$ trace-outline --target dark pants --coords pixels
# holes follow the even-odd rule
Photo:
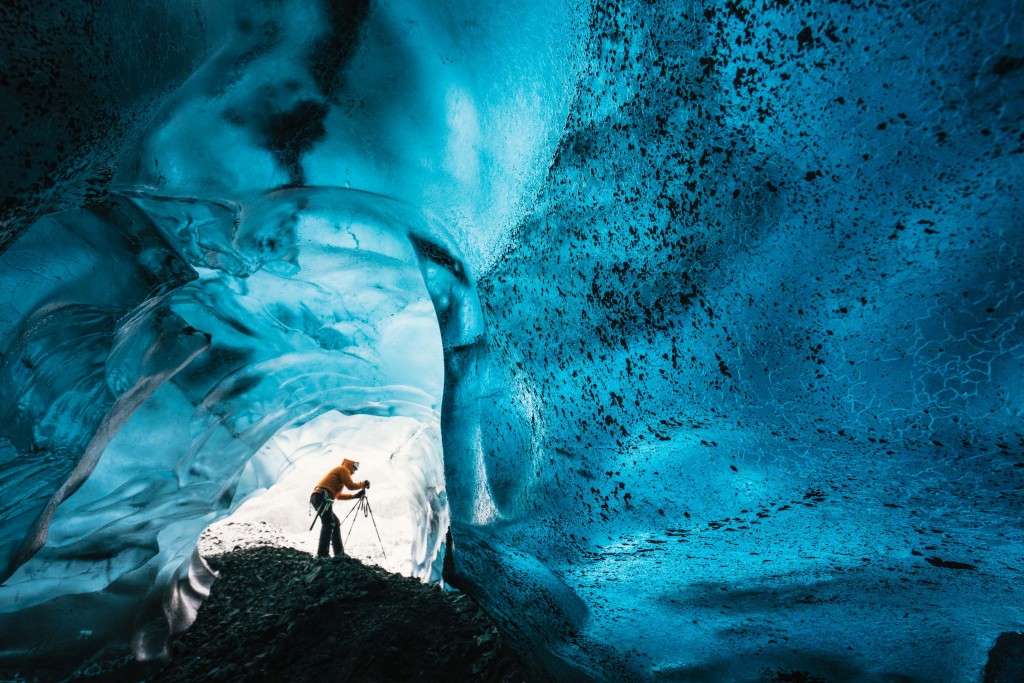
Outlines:
[[[320,516],[321,528],[317,557],[329,557],[329,547],[333,547],[333,551],[335,556],[344,554],[341,538],[339,518],[333,513],[329,495],[320,491],[315,491],[310,498],[310,503]]]

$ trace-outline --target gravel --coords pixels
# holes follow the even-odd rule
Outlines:
[[[291,548],[256,546],[212,556],[206,559],[219,575],[193,626],[172,641],[172,661],[149,680],[161,682],[321,680],[342,681],[447,681],[458,680],[514,683],[527,680],[522,662],[487,616],[466,596],[368,566],[348,557],[325,560]]]

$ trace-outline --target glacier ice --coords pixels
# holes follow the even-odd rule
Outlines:
[[[25,270],[24,290],[40,293],[37,302],[10,289],[10,308],[37,311],[23,322],[5,360],[11,451],[9,486],[25,498],[8,507],[9,571],[1,592],[8,647],[30,650],[40,637],[38,631],[18,632],[13,625],[31,619],[47,626],[49,643],[66,629],[79,650],[108,641],[131,643],[139,657],[162,653],[168,633],[189,623],[209,576],[193,553],[197,537],[208,524],[281,476],[292,463],[281,451],[261,448],[277,433],[331,412],[409,418],[428,425],[439,422],[440,342],[423,323],[427,294],[400,205],[352,190],[282,190],[222,218],[238,222],[231,241],[216,241],[216,230],[204,231],[201,255],[188,278],[184,258],[168,247],[114,250],[113,238],[85,240],[67,258],[86,274],[31,267]],[[429,578],[444,527],[444,493],[425,464],[409,475],[434,526],[424,525],[419,573]],[[175,230],[196,215],[216,215],[218,210],[148,197],[118,198],[121,213],[142,225]],[[38,243],[21,238],[3,255],[5,271],[22,271]],[[84,595],[91,607],[82,619],[53,619],[75,595]],[[99,210],[62,218],[71,225],[102,226],[118,235]],[[126,266],[140,263],[167,277],[125,281]],[[124,599],[125,591],[140,593],[138,604]],[[125,300],[125,292],[139,293],[141,301]],[[79,242],[62,234],[58,239],[77,246]]]
[[[211,579],[192,549],[201,530],[277,480],[292,464],[266,443],[329,414],[393,416],[441,426],[445,481],[407,469],[438,517],[425,535],[421,569],[435,571],[444,515],[451,515],[453,579],[502,619],[546,674],[561,679],[739,681],[800,675],[828,680],[978,680],[999,633],[1024,629],[1019,582],[1022,559],[1024,295],[1020,286],[1024,155],[1024,15],[1015,1],[873,3],[723,2],[467,3],[284,0],[273,3],[162,3],[143,18],[111,4],[91,15],[82,3],[44,3],[3,24],[10,48],[5,113],[0,389],[0,535],[5,573],[0,611],[3,669],[61,658],[71,668],[104,651],[159,657],[169,632],[186,626]],[[443,397],[425,365],[438,351],[416,346],[426,300],[435,310],[444,362]],[[75,27],[52,41],[38,38],[59,22]],[[67,68],[40,88],[55,55]]]

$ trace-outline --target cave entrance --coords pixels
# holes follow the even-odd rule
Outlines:
[[[302,425],[278,432],[248,463],[242,479],[259,480],[269,475],[275,483],[253,494],[229,516],[208,526],[199,543],[200,554],[207,556],[254,545],[289,546],[315,555],[320,531],[319,522],[310,530],[313,517],[308,504],[309,493],[316,482],[344,457],[360,462],[357,479],[368,479],[373,483],[369,496],[373,520],[353,510],[354,501],[336,501],[335,512],[343,520],[342,533],[347,555],[403,575],[431,579],[436,528],[447,522],[439,425],[410,418],[344,414],[331,410]],[[277,473],[260,470],[277,469]]]
[[[205,396],[198,412],[206,432],[176,470],[187,484],[220,477],[224,483],[214,503],[230,516],[210,523],[199,551],[206,554],[259,543],[289,546],[315,554],[320,522],[310,531],[309,494],[318,481],[345,457],[361,463],[356,479],[370,479],[373,519],[351,515],[341,528],[347,554],[396,572],[430,581],[440,580],[441,550],[449,520],[440,432],[444,363],[436,290],[452,287],[424,263],[423,251],[448,253],[418,232],[420,217],[387,198],[360,192],[327,188],[293,188],[268,194],[245,210],[230,245],[259,267],[242,279],[216,268],[203,270],[192,301],[175,309],[193,326],[213,334],[207,363],[236,357],[239,343],[251,347],[245,366],[222,378]],[[229,299],[211,315],[203,303],[224,293],[228,283]],[[333,511],[343,520],[355,502],[338,500]],[[252,346],[252,330],[261,338]],[[233,471],[224,462],[242,465]]]
[[[189,277],[118,320],[111,348],[106,327],[95,353],[88,354],[88,382],[104,385],[97,395],[115,401],[86,448],[92,455],[75,486],[62,487],[50,500],[48,525],[25,540],[41,544],[4,584],[9,623],[43,623],[47,633],[25,630],[25,651],[41,642],[75,642],[81,653],[122,645],[143,660],[163,655],[169,635],[189,626],[213,578],[196,552],[196,542],[210,525],[265,527],[253,535],[311,550],[317,530],[309,531],[308,492],[344,455],[361,461],[359,476],[372,480],[371,502],[384,546],[379,558],[387,569],[439,582],[449,513],[439,429],[446,372],[442,341],[471,369],[482,338],[480,315],[465,268],[422,216],[384,197],[336,188],[285,188],[238,207],[138,194],[120,204],[144,226],[158,225],[190,266],[174,261]],[[355,521],[348,554],[375,563],[379,549],[368,518]],[[78,428],[59,401],[44,408],[62,418],[46,428],[71,433]],[[44,617],[23,619],[31,608]],[[476,490],[459,480],[459,490]],[[225,539],[226,550],[240,543]]]

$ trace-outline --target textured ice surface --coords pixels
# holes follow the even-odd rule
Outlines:
[[[179,53],[125,49],[112,67],[71,58],[83,50],[78,30],[46,49],[19,31],[11,67],[31,73],[40,53],[59,52],[69,68],[48,93],[60,118],[103,109],[86,134],[39,139],[39,98],[10,80],[11,136],[3,161],[13,183],[0,265],[2,510],[4,658],[16,662],[53,652],[83,660],[107,643],[156,656],[168,631],[186,623],[205,579],[189,558],[202,528],[284,473],[252,456],[273,436],[331,411],[439,422],[459,583],[504,619],[549,674],[569,678],[754,681],[780,673],[831,680],[977,680],[999,633],[1022,629],[1024,293],[1020,285],[1024,132],[1024,14],[1016,1],[872,3],[723,2],[509,3],[291,2],[185,10],[173,3],[145,18],[109,7],[90,36],[188,33]],[[396,342],[429,296],[436,312],[445,362],[443,404],[420,367],[436,354]],[[150,73],[125,89],[112,73]],[[77,6],[66,2],[52,11],[74,19]],[[42,9],[18,19],[41,26]]]
[[[427,425],[438,424],[441,352],[436,321],[406,226],[383,199],[347,190],[287,190],[270,195],[224,219],[238,221],[229,242],[204,234],[205,252],[186,253],[194,270],[153,231],[154,247],[124,239],[136,248],[117,250],[116,227],[148,221],[176,240],[199,239],[179,213],[217,212],[205,205],[147,198],[119,199],[109,211],[96,209],[51,221],[111,230],[108,240],[63,238],[71,268],[32,267],[35,227],[3,254],[5,272],[22,272],[22,287],[9,290],[10,310],[29,310],[5,356],[11,451],[7,481],[17,499],[5,507],[9,575],[0,590],[8,647],[30,650],[49,627],[47,642],[64,633],[82,650],[110,641],[131,642],[138,656],[159,655],[168,632],[189,623],[203,585],[188,581],[203,568],[191,559],[197,538],[206,526],[290,470],[293,455],[265,443],[280,431],[334,411],[382,417],[399,416]],[[425,522],[417,542],[417,574],[429,579],[447,524],[443,485],[430,465],[415,458],[407,466],[407,497],[413,497]],[[76,595],[90,606],[78,617],[57,619]],[[41,631],[13,627],[31,617]],[[294,505],[304,511],[310,483]],[[232,265],[218,270],[207,266],[217,258]]]

